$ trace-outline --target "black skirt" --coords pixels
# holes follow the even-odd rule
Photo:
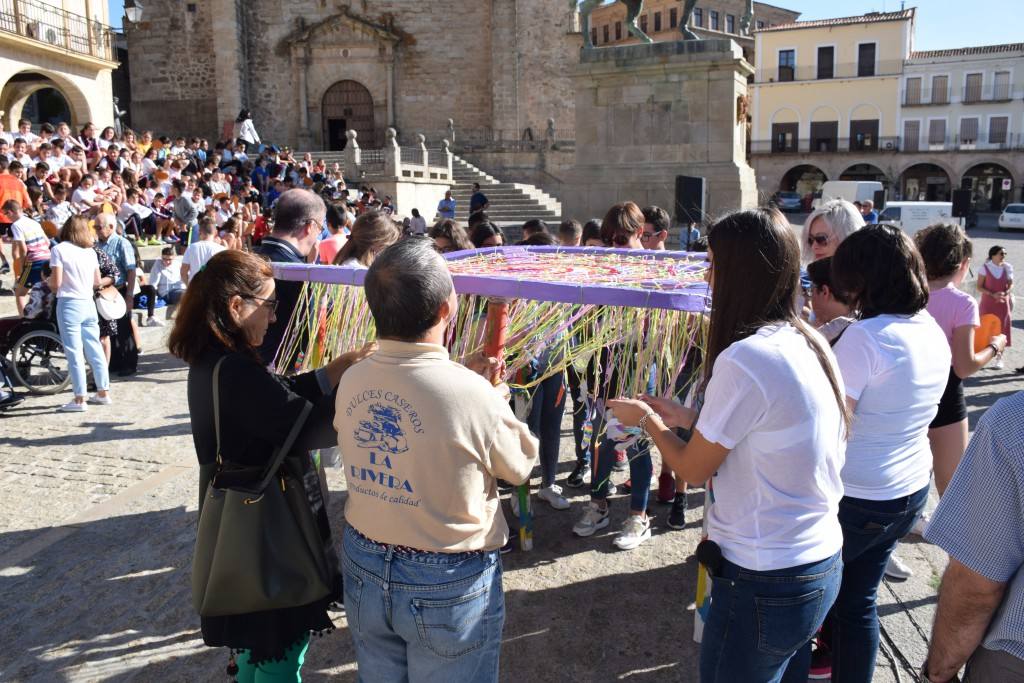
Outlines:
[[[967,418],[967,409],[963,389],[962,380],[951,367],[945,390],[940,400],[936,417],[928,427],[932,429],[942,427],[957,423]]]

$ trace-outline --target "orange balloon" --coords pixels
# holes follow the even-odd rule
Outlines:
[[[980,325],[975,331],[974,346],[975,353],[978,353],[986,347],[990,342],[992,337],[1002,334],[1002,328],[1001,321],[998,316],[990,313],[981,316]]]

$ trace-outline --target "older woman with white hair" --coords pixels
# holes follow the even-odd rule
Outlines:
[[[823,203],[814,212],[809,215],[804,224],[801,243],[804,261],[809,262],[833,256],[840,243],[847,237],[865,225],[862,213],[851,203],[842,199],[835,199]]]

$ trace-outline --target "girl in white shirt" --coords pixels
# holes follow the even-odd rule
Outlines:
[[[925,309],[930,296],[922,258],[908,237],[895,226],[873,225],[853,233],[840,244],[832,260],[832,282],[858,313],[859,320],[848,327],[834,349],[842,374],[853,421],[842,476],[845,492],[839,507],[839,520],[843,529],[843,583],[832,615],[832,676],[835,681],[871,682],[880,638],[876,607],[877,590],[897,541],[911,530],[927,499],[933,462],[927,433],[947,384],[952,354],[943,331]]]
[[[796,306],[799,290],[800,246],[786,219],[778,211],[761,209],[733,214],[719,222],[709,233],[713,303],[702,406],[689,444],[680,440],[671,429],[692,426],[696,413],[668,399],[645,397],[608,402],[621,422],[646,429],[677,476],[696,485],[712,480],[714,503],[708,511],[709,539],[722,558],[708,567],[715,578],[701,648],[701,681],[750,681],[807,680],[811,642],[835,599],[840,585],[842,533],[837,519],[847,415],[841,378],[828,344],[798,317]]]
[[[97,394],[87,400],[89,404],[111,404],[107,360],[100,340],[97,309],[94,300],[94,291],[100,285],[100,273],[97,255],[93,248],[94,235],[86,217],[77,216],[68,220],[59,233],[60,243],[51,250],[51,289],[57,293],[57,315],[61,339],[64,345],[74,394],[72,401],[57,410],[64,412],[85,412],[87,394],[85,362],[87,358],[97,387]]]

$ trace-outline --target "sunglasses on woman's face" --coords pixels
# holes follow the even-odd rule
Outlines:
[[[830,240],[830,236],[826,234],[812,234],[808,236],[807,241],[808,246],[813,246],[816,244],[820,246],[824,246],[828,244]]]

